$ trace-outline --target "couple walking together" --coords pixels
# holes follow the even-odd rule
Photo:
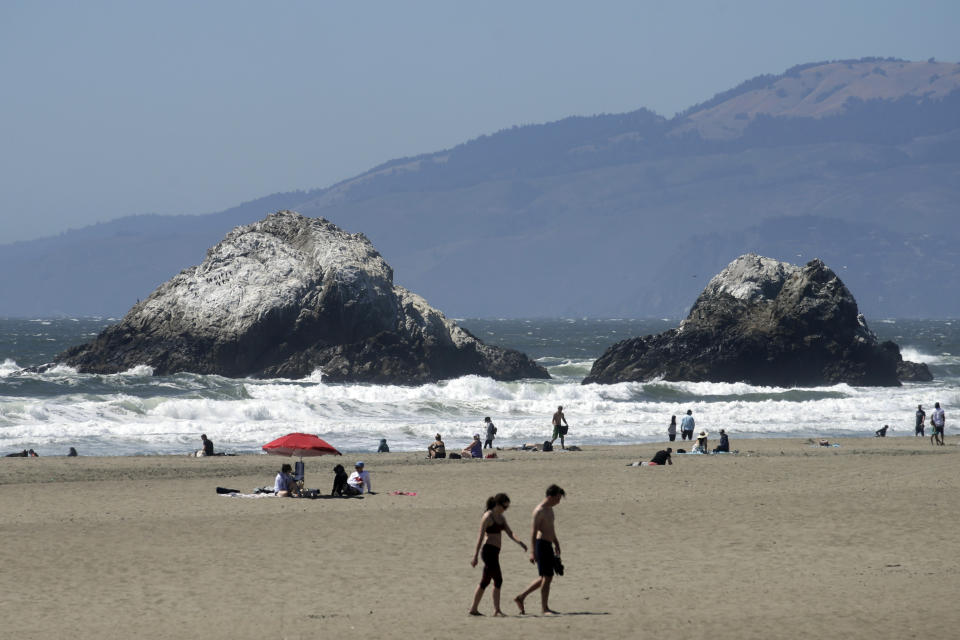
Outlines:
[[[557,613],[549,609],[548,602],[551,582],[555,572],[562,572],[562,567],[559,563],[560,545],[555,531],[553,509],[565,495],[564,490],[555,484],[546,489],[545,497],[533,511],[529,561],[537,564],[539,577],[523,592],[514,599],[521,614],[525,614],[524,600],[527,596],[539,589],[541,593],[541,612],[547,615]],[[502,493],[488,498],[485,511],[481,520],[480,531],[470,566],[478,565],[478,556],[484,561],[481,581],[475,592],[470,615],[482,615],[477,609],[486,588],[492,580],[494,586],[493,591],[494,616],[505,616],[500,607],[500,592],[503,580],[499,560],[502,532],[527,551],[527,545],[516,537],[506,522],[504,511],[510,506],[510,498]]]

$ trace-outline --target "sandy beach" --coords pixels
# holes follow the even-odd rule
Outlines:
[[[294,638],[353,637],[471,638],[636,637],[663,635],[682,638],[935,638],[953,635],[960,616],[950,597],[960,586],[960,480],[958,439],[947,436],[947,447],[932,447],[928,438],[839,439],[839,447],[815,447],[806,438],[737,440],[731,440],[737,456],[677,456],[671,467],[628,467],[629,462],[648,459],[665,444],[587,448],[583,451],[543,453],[500,450],[497,461],[430,461],[415,453],[365,454],[376,494],[360,499],[235,498],[216,495],[218,485],[247,491],[270,483],[284,458],[257,455],[198,459],[184,456],[0,459],[0,504],[3,551],[0,606],[5,638]],[[520,547],[505,539],[501,557],[505,619],[493,619],[489,588],[481,605],[482,619],[466,615],[481,569],[469,567],[485,497],[502,490],[513,499],[506,518],[519,537],[529,538],[530,513],[550,483],[560,484],[568,494],[555,513],[566,573],[554,580],[550,604],[564,615],[543,618],[536,593],[527,602],[527,615],[521,617],[511,600],[537,576]],[[351,467],[355,458],[307,458],[307,486],[329,493],[334,463]]]

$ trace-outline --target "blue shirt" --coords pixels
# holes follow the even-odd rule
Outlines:
[[[695,421],[691,415],[685,415],[682,419],[681,426],[681,430],[688,431],[694,430]]]

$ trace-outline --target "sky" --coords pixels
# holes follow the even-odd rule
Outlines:
[[[514,125],[548,122],[569,116],[627,112],[644,106],[668,117],[758,74],[778,74],[799,63],[872,56],[960,62],[960,3],[956,0],[798,0],[488,1],[271,2],[238,0],[180,2],[1,0],[0,15],[0,244],[47,236],[132,214],[210,214],[271,193],[331,186],[390,159],[435,151]]]

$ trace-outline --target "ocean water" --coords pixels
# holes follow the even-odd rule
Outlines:
[[[64,455],[72,445],[83,455],[181,454],[200,448],[199,434],[207,433],[220,452],[251,453],[278,436],[295,431],[315,433],[346,453],[374,451],[381,437],[387,439],[392,451],[422,450],[439,431],[450,449],[465,446],[489,415],[498,427],[497,446],[511,446],[548,439],[552,412],[562,404],[570,424],[569,444],[663,442],[670,417],[692,410],[699,429],[713,433],[726,428],[735,449],[737,437],[792,436],[802,437],[869,436],[883,424],[890,424],[889,436],[912,436],[915,406],[921,402],[928,411],[938,400],[948,413],[947,434],[951,434],[952,414],[960,404],[960,321],[880,320],[870,326],[882,338],[898,341],[906,358],[927,363],[936,378],[932,383],[911,383],[895,389],[837,386],[799,389],[734,384],[653,382],[600,385],[580,385],[596,357],[608,346],[624,338],[658,332],[676,325],[676,320],[595,320],[591,319],[461,320],[460,324],[488,343],[522,350],[546,367],[554,379],[500,382],[473,376],[417,387],[325,383],[320,372],[305,380],[252,380],[188,374],[155,377],[145,365],[117,375],[84,375],[64,366],[39,374],[23,372],[23,368],[46,363],[67,347],[87,341],[116,318],[0,319],[0,455],[32,447],[41,455]]]

